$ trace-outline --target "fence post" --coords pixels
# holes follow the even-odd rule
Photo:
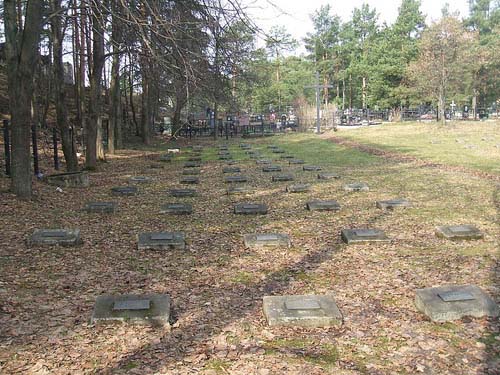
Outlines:
[[[59,170],[58,148],[57,133],[57,129],[55,128],[53,128],[53,143],[54,153],[53,157],[54,161],[54,166],[55,170]]]
[[[3,120],[4,143],[5,157],[5,171],[7,176],[10,176],[11,172],[11,159],[10,142],[9,125],[9,121],[7,120]]]
[[[37,138],[37,128],[36,123],[33,123],[31,127],[32,139],[33,162],[33,164],[35,177],[39,175],[39,159],[38,155]]]

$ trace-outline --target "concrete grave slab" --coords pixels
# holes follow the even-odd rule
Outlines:
[[[290,185],[286,187],[286,191],[292,193],[299,193],[306,192],[310,191],[311,187],[311,185],[309,184],[293,184],[295,185]]]
[[[172,158],[172,154],[164,154],[159,157],[159,161],[164,162],[171,162],[173,157]]]
[[[263,215],[267,214],[268,210],[266,205],[264,204],[250,203],[240,203],[235,205],[234,206],[234,213],[236,214],[253,215],[257,215],[259,214]]]
[[[91,320],[93,324],[118,322],[140,324],[151,324],[156,325],[169,326],[171,300],[169,296],[165,294],[156,294],[134,295],[126,294],[128,295],[104,295],[97,297],[94,308]]]
[[[329,295],[287,295],[283,296],[265,296],[263,299],[263,311],[269,326],[288,326],[311,327],[321,327],[338,326],[342,324],[342,315],[335,302],[333,296]]]
[[[261,234],[244,234],[244,240],[245,246],[250,248],[273,247],[291,247],[291,242],[289,237],[287,234],[277,233],[263,233]]]
[[[183,203],[167,203],[169,204],[162,205],[160,209],[160,213],[165,214],[182,215],[191,214],[192,212],[192,206],[191,204]]]
[[[196,190],[192,189],[171,189],[169,192],[171,196],[176,197],[192,197],[197,196],[197,194]]]
[[[192,168],[187,168],[182,171],[182,175],[199,175],[200,173],[200,169]]]
[[[230,152],[227,150],[223,150],[218,152],[218,156],[230,155]]]
[[[111,188],[111,191],[113,195],[130,196],[135,195],[139,192],[138,191],[137,187],[133,186],[122,186],[120,187],[115,187]]]
[[[262,172],[278,172],[282,171],[282,170],[281,166],[277,165],[269,165],[262,168]]]
[[[305,163],[305,161],[301,159],[292,159],[290,160],[289,161],[289,165],[300,165]]]
[[[237,161],[233,160],[226,160],[224,163],[227,165],[233,165],[237,164]]]
[[[181,184],[199,184],[199,177],[193,176],[185,176],[187,177],[183,177],[180,181]]]
[[[248,178],[245,176],[240,175],[237,175],[233,176],[227,176],[224,178],[224,182],[227,183],[243,183],[248,181]]]
[[[272,149],[272,153],[281,154],[285,153],[285,150],[279,149]]]
[[[223,155],[219,156],[219,160],[231,160],[233,159],[232,155],[228,154],[227,155]]]
[[[421,312],[428,316],[433,322],[446,322],[460,319],[465,316],[480,317],[486,316],[495,317],[499,317],[499,309],[497,304],[485,293],[478,287],[474,285],[448,285],[443,286],[416,290],[415,301],[416,308]]]
[[[129,179],[129,181],[132,183],[148,183],[152,181],[152,179],[151,177],[143,176],[134,176]]]
[[[315,201],[310,201],[306,203],[306,206],[308,210],[313,211],[339,211],[341,207],[339,203],[337,201],[333,200],[313,200]]]
[[[85,171],[79,171],[75,172],[69,172],[53,174],[46,176],[45,179],[49,185],[59,186],[65,188],[78,188],[89,187],[90,184],[89,179],[89,174]]]
[[[202,161],[202,157],[198,156],[192,156],[194,157],[189,157],[187,160],[190,162],[200,162]]]
[[[254,155],[258,154],[258,151],[252,150],[246,150],[245,153],[247,155]]]
[[[344,242],[348,244],[368,243],[377,242],[390,242],[390,240],[385,234],[382,230],[376,229],[368,229],[365,228],[361,229],[345,229],[341,231],[341,237]]]
[[[240,143],[239,147],[243,149],[247,149],[251,148],[251,145],[247,143]]]
[[[192,147],[193,151],[197,151],[199,152],[203,151],[203,146],[196,145]]]
[[[404,199],[392,199],[390,200],[377,201],[376,203],[376,207],[381,209],[392,210],[403,208],[411,207],[411,203],[408,200]]]
[[[89,213],[113,213],[115,212],[117,207],[117,203],[115,202],[87,202],[85,206],[85,210]]]
[[[224,167],[223,169],[223,173],[240,173],[241,171],[242,170],[238,167]]]
[[[359,182],[355,182],[357,183],[346,184],[344,187],[344,190],[347,191],[354,192],[369,191],[369,188],[367,184]]]
[[[227,189],[227,195],[239,195],[251,193],[253,191],[251,188],[244,186],[232,186]]]
[[[275,145],[268,145],[267,148],[270,149],[279,149],[279,146]]]
[[[340,175],[336,173],[325,172],[327,173],[322,173],[318,174],[317,178],[320,180],[324,180],[339,179],[340,177]]]
[[[188,162],[184,163],[183,167],[186,168],[199,168],[201,167],[201,163],[199,162]]]
[[[286,159],[291,160],[296,158],[292,155],[283,155],[279,157],[281,158],[279,159]]]
[[[271,164],[272,162],[271,160],[267,159],[258,159],[257,161],[256,159],[256,164],[259,165],[264,165]]]
[[[185,236],[183,232],[149,232],[147,233],[140,233],[138,236],[138,250],[158,250],[181,249],[185,249]]]
[[[302,169],[304,170],[302,171],[319,171],[323,169],[319,166],[311,165],[304,165]]]
[[[289,181],[293,181],[294,179],[293,175],[289,174],[284,174],[280,175],[276,175],[272,177],[272,181],[275,182]]]
[[[436,236],[452,240],[473,240],[482,239],[484,236],[479,229],[472,225],[468,224],[464,225],[439,226],[436,229]]]
[[[27,242],[29,246],[44,246],[59,245],[68,247],[80,245],[82,242],[80,236],[80,229],[36,229],[30,237]]]

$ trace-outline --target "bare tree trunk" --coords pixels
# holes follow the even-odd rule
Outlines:
[[[119,52],[121,43],[121,22],[117,16],[118,8],[117,0],[113,0],[112,5],[113,10],[112,21],[112,34],[113,52],[110,87],[110,107],[109,114],[108,137],[108,151],[110,154],[114,154],[117,143],[115,133],[120,133],[117,128],[121,127],[121,104],[120,81],[120,56]]]
[[[366,83],[366,78],[364,75],[362,78],[362,109],[366,109],[367,107],[367,100]]]
[[[440,85],[439,90],[438,107],[439,117],[439,121],[440,119],[442,125],[446,125],[445,110],[445,92],[444,85]]]
[[[76,171],[78,168],[78,161],[71,131],[71,127],[68,123],[66,108],[66,95],[65,91],[62,43],[63,43],[62,17],[61,0],[51,0],[51,10],[53,14],[51,21],[52,34],[53,56],[54,90],[54,98],[56,110],[56,124],[61,136],[62,147],[66,163],[66,171]]]
[[[5,46],[6,50],[8,88],[12,130],[11,189],[20,199],[30,199],[32,194],[32,180],[30,163],[31,159],[30,147],[31,113],[31,104],[33,93],[33,79],[38,51],[38,46],[42,25],[42,1],[31,1],[26,3],[25,20],[24,29],[18,20],[23,14],[17,9],[15,0],[4,0],[4,27],[6,42]]]

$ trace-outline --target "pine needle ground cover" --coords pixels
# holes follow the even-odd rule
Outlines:
[[[292,182],[276,182],[239,147],[240,140],[194,142],[204,146],[197,197],[173,198],[167,190],[180,187],[184,163],[193,153],[180,142],[181,151],[169,164],[157,161],[172,145],[160,144],[153,149],[121,151],[90,174],[91,186],[86,189],[64,189],[62,193],[41,182],[35,182],[36,198],[31,202],[18,202],[7,192],[8,180],[1,177],[0,264],[0,372],[7,374],[116,374],[358,374],[495,374],[499,367],[500,333],[497,319],[467,319],[436,325],[414,307],[415,289],[447,284],[477,284],[498,302],[500,297],[498,268],[499,200],[498,152],[483,158],[481,148],[459,149],[473,156],[461,160],[450,155],[461,127],[449,132],[434,130],[436,145],[426,142],[424,133],[406,137],[399,125],[316,136],[297,134],[245,141],[296,179]],[[332,293],[345,319],[342,326],[334,328],[268,328],[262,313],[262,296],[267,295]],[[92,325],[90,319],[96,297],[103,294],[136,294],[161,293],[170,295],[172,303],[171,329],[124,324]],[[36,228],[80,228],[83,244],[77,247],[27,247],[26,240]],[[137,250],[137,235],[142,232],[184,231],[187,243],[186,250]],[[227,164],[218,158],[218,145],[226,143],[252,191],[242,195],[227,195],[222,168]],[[340,240],[341,229],[363,227],[383,229],[391,242],[348,246]],[[453,224],[475,224],[484,234],[483,240],[455,242],[435,237],[435,226]],[[293,245],[289,248],[244,248],[244,233],[287,233]],[[339,179],[317,180],[317,172],[303,171],[303,165],[291,165],[266,146],[276,144],[294,157],[340,175]],[[138,185],[139,194],[132,196],[111,196],[111,187],[129,184],[131,176],[151,176],[151,182]],[[234,215],[233,205],[244,202],[266,203],[268,215]],[[117,201],[115,214],[89,214],[83,210],[86,201]],[[192,205],[192,215],[160,215],[160,206],[178,200]],[[375,201],[402,197],[411,201],[413,207],[389,212],[376,208]],[[306,211],[306,202],[313,199],[337,200],[341,211]],[[357,193],[343,191],[344,184],[364,181],[371,190]],[[309,183],[312,190],[304,193],[286,193],[286,186],[292,183]],[[473,141],[478,144],[499,142],[497,127],[481,128],[496,141]]]

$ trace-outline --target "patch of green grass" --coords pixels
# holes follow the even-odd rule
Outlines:
[[[246,285],[250,285],[254,283],[255,282],[255,278],[254,274],[251,273],[246,271],[240,271],[233,275],[230,279],[232,282]]]
[[[327,343],[318,344],[313,341],[304,339],[276,339],[266,342],[263,346],[267,355],[273,355],[279,352],[290,353],[294,354],[302,358],[306,361],[314,364],[329,367],[333,367],[339,359],[339,354],[335,345]]]
[[[127,363],[122,367],[126,370],[131,370],[137,367],[138,365],[138,363],[133,361],[131,361]]]
[[[230,362],[219,359],[213,358],[215,359],[210,359],[207,363],[205,367],[205,369],[215,370],[217,374],[226,374],[228,373],[227,369],[228,370],[231,364]]]

